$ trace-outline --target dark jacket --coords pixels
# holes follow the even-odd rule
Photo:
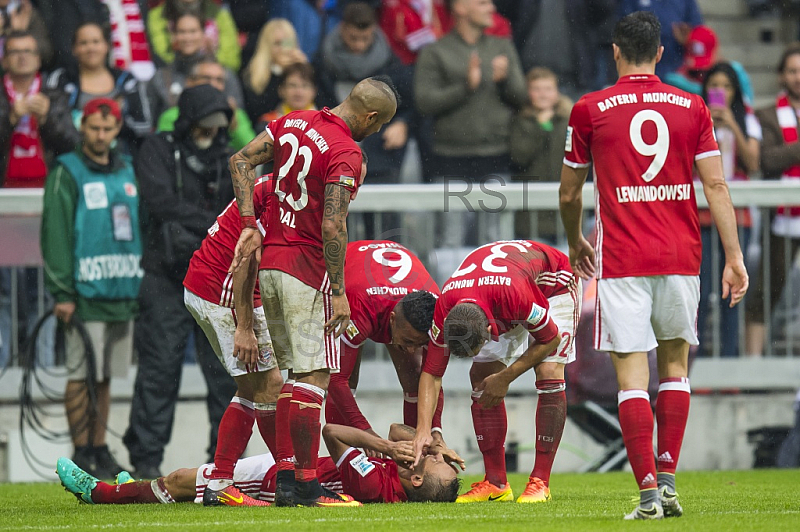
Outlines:
[[[122,98],[122,111],[124,122],[119,138],[126,144],[124,151],[134,153],[146,136],[150,134],[153,130],[156,117],[152,115],[144,84],[140,83],[130,72],[113,68],[109,69],[114,81],[114,92],[110,97],[115,99]],[[80,80],[77,69],[69,68],[59,68],[50,74],[47,79],[46,86],[51,89],[63,91],[67,95],[69,108],[75,111],[81,111],[78,107],[81,96]]]
[[[65,95],[61,92],[43,87],[41,92],[51,100],[46,122],[39,125],[39,131],[45,154],[46,163],[50,166],[54,157],[63,153],[73,150],[80,141],[80,134],[74,127]],[[0,92],[0,187],[5,177],[8,161],[11,137],[14,129],[9,120],[10,108],[8,97],[4,88]]]
[[[184,90],[178,102],[180,114],[173,133],[162,133],[149,137],[143,145],[135,166],[140,185],[142,219],[146,220],[145,243],[142,266],[147,272],[157,272],[171,277],[180,282],[185,274],[192,251],[199,248],[208,228],[214,223],[216,217],[234,197],[232,183],[227,165],[230,152],[227,146],[227,131],[223,127],[209,150],[199,150],[192,141],[190,134],[193,125],[201,119],[217,111],[222,111],[230,118],[232,113],[224,95],[208,84]]]
[[[562,97],[556,108],[555,113],[551,121],[552,127],[549,131],[542,127],[531,109],[525,109],[513,117],[511,123],[511,130],[510,153],[514,172],[517,179],[522,180],[549,182],[559,181],[564,153],[567,127],[571,108],[571,103],[568,98]]]

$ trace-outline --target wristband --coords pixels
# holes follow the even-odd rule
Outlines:
[[[250,228],[256,229],[258,228],[255,216],[241,216],[241,229]]]

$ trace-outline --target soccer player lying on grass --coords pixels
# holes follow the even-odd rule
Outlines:
[[[318,459],[317,474],[323,487],[333,491],[350,493],[360,502],[352,501],[354,506],[363,503],[424,502],[454,502],[457,496],[460,483],[454,468],[447,464],[455,459],[448,452],[444,456],[438,448],[425,455],[412,471],[408,466],[415,459],[410,441],[414,435],[414,428],[394,423],[390,428],[388,440],[351,427],[329,424],[323,428],[323,436],[331,456]],[[150,481],[135,481],[124,471],[118,475],[116,484],[105,483],[88,474],[67,458],[63,457],[57,461],[57,473],[63,486],[81,501],[92,504],[168,503],[193,501],[200,503],[214,465],[206,464],[197,468],[179,469],[163,477]],[[234,469],[234,484],[241,493],[264,502],[266,507],[274,500],[277,468],[273,456],[268,453],[239,460]],[[367,449],[393,458],[368,458],[359,448]]]

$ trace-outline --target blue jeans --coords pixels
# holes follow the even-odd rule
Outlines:
[[[712,342],[713,338],[705,328],[713,310],[712,304],[718,305],[720,318],[720,357],[739,357],[739,309],[742,305],[733,308],[729,308],[729,300],[721,300],[721,276],[725,263],[724,252],[718,234],[712,232],[712,227],[701,227],[702,245],[702,260],[700,276],[700,289],[701,293],[700,304],[698,311],[698,331],[701,351],[707,342]],[[747,249],[750,237],[750,228],[743,228],[740,235],[742,249]],[[716,238],[719,253],[716,258],[718,273],[715,277],[712,253],[712,238]],[[710,297],[712,293],[717,293],[716,303],[712,303]],[[708,353],[713,352],[709,348]]]

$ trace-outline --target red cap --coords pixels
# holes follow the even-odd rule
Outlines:
[[[90,101],[84,106],[83,113],[83,119],[97,112],[101,112],[101,106],[107,106],[111,115],[115,117],[118,122],[122,122],[122,117],[119,105],[115,100],[108,98],[97,98]]]
[[[716,51],[718,43],[716,33],[710,28],[703,25],[694,27],[690,33],[685,46],[686,50],[684,59],[686,67],[690,70],[708,70],[715,62]]]

